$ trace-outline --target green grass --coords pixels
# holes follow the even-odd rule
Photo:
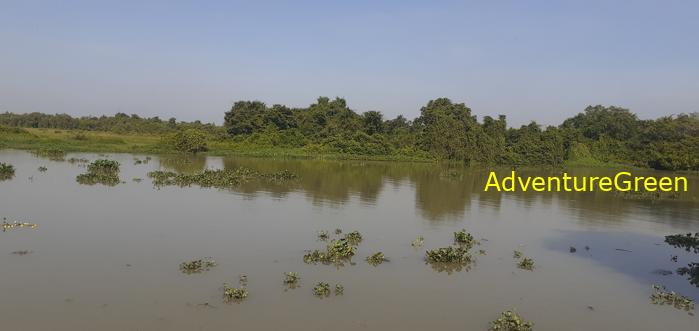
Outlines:
[[[6,148],[28,150],[61,150],[67,152],[127,153],[169,154],[176,153],[174,149],[162,143],[162,136],[158,135],[121,134],[108,132],[88,131],[22,128],[14,128],[0,127],[0,148]],[[322,153],[310,152],[299,147],[286,147],[264,146],[226,141],[207,140],[208,151],[199,154],[218,156],[240,155],[258,157],[285,158],[327,159],[338,160],[370,160],[424,162],[432,162],[432,159],[419,156],[401,155],[354,155],[331,153]]]

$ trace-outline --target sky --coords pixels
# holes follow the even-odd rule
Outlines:
[[[466,104],[480,120],[485,115],[505,114],[511,127],[534,121],[554,125],[594,104],[628,107],[642,119],[699,111],[699,1],[464,1],[192,1],[0,1],[0,111],[62,113],[78,116],[123,113],[222,123],[224,114],[236,100],[252,100],[305,108],[320,96],[343,97],[354,111],[380,110],[387,119],[402,114],[412,120],[429,100],[444,96]]]

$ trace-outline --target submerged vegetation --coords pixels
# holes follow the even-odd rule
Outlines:
[[[109,186],[114,186],[120,183],[119,172],[119,167],[120,165],[117,161],[102,159],[90,163],[87,167],[87,172],[76,177],[76,181],[81,184],[90,185],[101,184]]]
[[[204,258],[180,263],[180,271],[186,274],[190,274],[199,273],[210,270],[211,268],[216,266],[218,264],[212,259],[208,257]]]
[[[153,184],[157,186],[177,185],[178,186],[189,186],[196,184],[202,187],[230,188],[252,180],[281,181],[285,181],[295,179],[296,175],[286,170],[272,173],[262,173],[248,168],[240,167],[234,169],[212,170],[208,169],[201,172],[192,174],[178,173],[167,171],[157,171],[149,172],[148,176],[153,179]]]
[[[15,173],[15,169],[13,165],[2,162],[0,162],[0,181],[10,179],[14,177]]]
[[[516,312],[508,310],[509,311],[502,312],[499,318],[494,321],[492,321],[489,330],[494,331],[532,331],[533,323],[523,320]]]
[[[670,305],[678,309],[689,311],[694,310],[695,304],[693,300],[687,297],[680,295],[673,291],[667,291],[664,287],[657,285],[653,284],[652,286],[653,292],[650,297],[652,303],[662,305]]]

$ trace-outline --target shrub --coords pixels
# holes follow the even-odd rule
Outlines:
[[[206,134],[198,130],[194,129],[189,129],[187,130],[181,131],[173,135],[170,139],[170,145],[176,150],[180,152],[193,153],[202,152],[208,150],[207,145],[207,138]]]

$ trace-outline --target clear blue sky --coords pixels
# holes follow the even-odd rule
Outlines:
[[[275,2],[249,1],[0,1],[0,111],[66,113],[73,115],[99,115],[119,112],[221,123],[223,114],[235,100],[248,99],[305,107],[321,95],[345,97],[354,111],[381,110],[388,118],[401,114],[413,119],[428,100],[443,96],[468,104],[477,116],[505,114],[512,126],[533,120],[550,125],[583,110],[588,104],[623,105],[645,118],[699,110],[699,1],[404,1],[293,1]]]

